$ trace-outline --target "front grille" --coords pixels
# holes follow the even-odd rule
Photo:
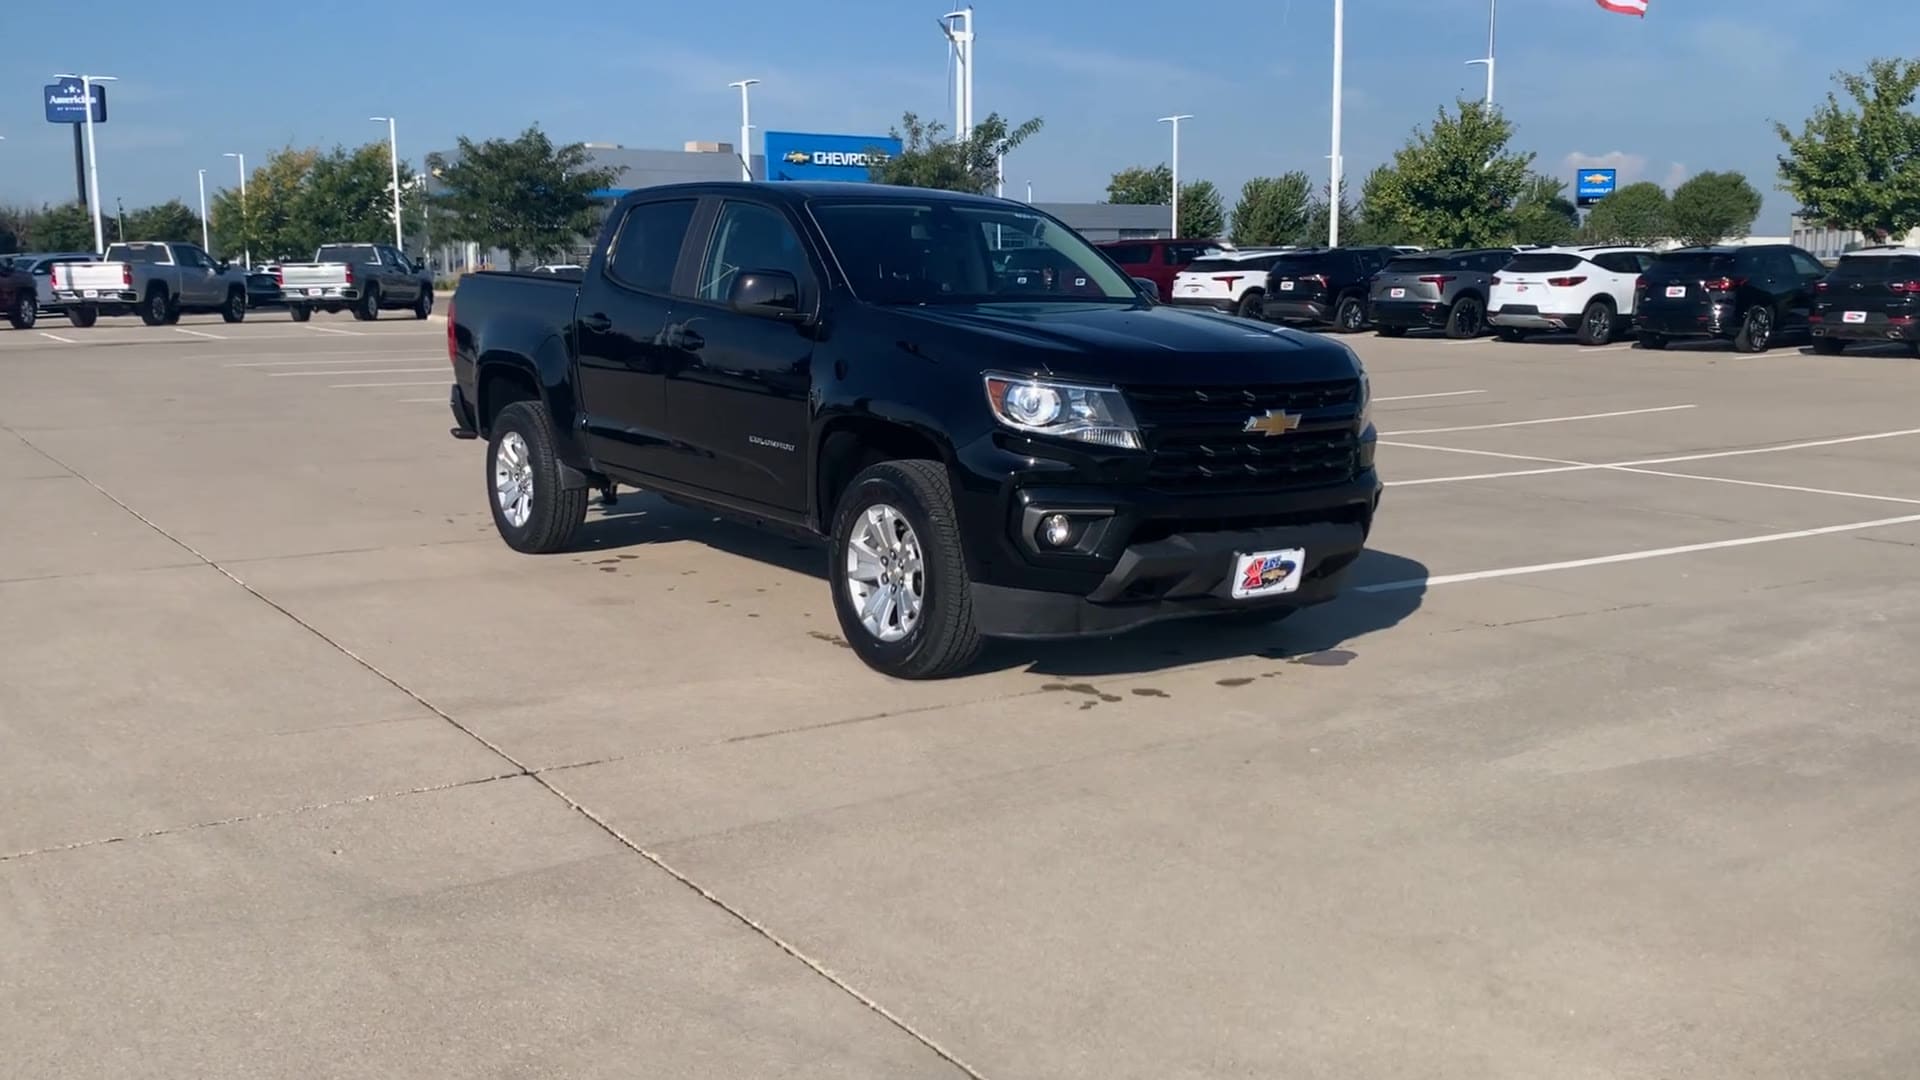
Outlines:
[[[1357,379],[1280,386],[1175,388],[1131,388],[1126,392],[1144,431],[1152,457],[1147,480],[1156,489],[1178,492],[1260,492],[1321,486],[1350,480],[1357,470],[1359,441],[1354,422],[1360,389]],[[1302,428],[1279,436],[1245,432],[1246,421],[1273,409],[1302,416]]]

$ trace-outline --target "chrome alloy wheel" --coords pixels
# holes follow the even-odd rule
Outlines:
[[[865,509],[849,537],[845,558],[846,591],[864,628],[879,641],[891,643],[905,639],[918,625],[924,608],[926,585],[924,558],[918,538],[905,516],[891,505],[875,504]]]
[[[531,515],[534,484],[530,450],[523,436],[518,431],[509,431],[502,437],[495,455],[493,481],[495,498],[502,515],[509,525],[517,529],[525,526]]]

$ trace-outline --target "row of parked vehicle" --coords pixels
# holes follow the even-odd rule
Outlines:
[[[1847,254],[1833,269],[1797,246],[1774,244],[1682,248],[1663,252],[1614,245],[1426,251],[1379,246],[1329,248],[1229,250],[1180,241],[1137,241],[1106,248],[1152,246],[1166,258],[1191,251],[1193,261],[1175,271],[1162,297],[1173,305],[1203,307],[1270,322],[1324,326],[1351,333],[1371,329],[1391,338],[1422,328],[1465,339],[1491,332],[1507,342],[1547,333],[1572,333],[1584,345],[1604,345],[1631,335],[1645,348],[1658,349],[1677,339],[1701,338],[1730,340],[1740,351],[1761,352],[1786,339],[1810,340],[1818,353],[1837,354],[1850,342],[1905,342],[1920,348],[1920,249],[1876,246]]]
[[[295,321],[307,321],[315,311],[351,311],[358,319],[377,319],[383,310],[409,310],[422,320],[432,314],[434,297],[432,273],[394,248],[376,244],[323,245],[311,263],[276,263],[245,269],[215,258],[195,244],[175,242],[129,242],[110,244],[103,259],[90,253],[35,253],[0,257],[0,310],[15,329],[30,329],[42,313],[62,313],[74,327],[91,327],[99,317],[137,315],[148,325],[168,325],[187,313],[218,313],[228,322],[241,322],[249,310],[272,306],[286,306]]]

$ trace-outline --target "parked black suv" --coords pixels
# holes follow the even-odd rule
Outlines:
[[[1368,326],[1367,305],[1369,279],[1402,252],[1390,246],[1305,249],[1284,254],[1269,272],[1261,316],[1270,322],[1300,322],[1334,326],[1343,331],[1356,333]]]
[[[869,666],[900,677],[937,677],[970,664],[983,636],[1044,637],[1110,633],[1163,618],[1227,613],[1265,620],[1332,598],[1367,537],[1380,493],[1365,373],[1347,345],[1218,314],[1153,304],[1120,269],[1053,217],[1004,200],[870,184],[678,184],[632,192],[613,209],[582,279],[498,272],[465,275],[448,310],[454,436],[485,439],[488,499],[499,534],[518,551],[562,550],[586,515],[588,492],[624,483],[769,528],[828,537],[830,593],[847,642]],[[1006,251],[1044,255],[1053,273],[994,271]]]
[[[1395,257],[1370,281],[1369,318],[1382,336],[1400,337],[1410,329],[1443,329],[1449,337],[1462,339],[1480,336],[1486,329],[1488,299],[1494,275],[1512,260],[1516,253],[1510,248],[1426,252]]]
[[[1835,270],[1816,286],[1816,299],[1810,323],[1815,352],[1829,356],[1843,352],[1849,342],[1904,342],[1920,355],[1920,325],[1915,324],[1920,312],[1920,249],[1893,247],[1863,249],[1843,256]]]
[[[1741,352],[1764,352],[1783,337],[1807,335],[1815,289],[1828,271],[1812,254],[1791,245],[1766,244],[1740,247],[1724,246],[1683,248],[1659,254],[1637,283],[1634,324],[1642,348],[1661,349],[1673,338],[1703,337],[1731,340]]]

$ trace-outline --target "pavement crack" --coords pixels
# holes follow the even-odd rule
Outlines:
[[[192,832],[218,827],[284,818],[339,807],[359,805],[387,799],[434,793],[522,777],[523,773],[515,771],[451,782],[302,805],[179,825],[168,826],[8,853],[0,853],[0,864],[31,857]]]

